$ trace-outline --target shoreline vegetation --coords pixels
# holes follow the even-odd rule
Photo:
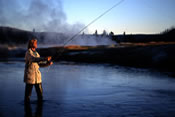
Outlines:
[[[96,63],[107,63],[128,66],[144,68],[152,68],[161,69],[165,71],[171,72],[175,72],[175,53],[174,55],[175,49],[175,29],[171,30],[167,31],[162,34],[152,35],[154,36],[148,35],[122,35],[124,36],[118,35],[118,36],[113,35],[112,34],[111,39],[117,42],[117,44],[101,46],[89,46],[69,45],[64,47],[60,46],[42,48],[38,48],[37,50],[40,54],[42,56],[53,56],[54,61],[71,61],[75,62]],[[3,46],[0,46],[0,56],[1,54],[0,60],[2,61],[7,60],[7,61],[11,59],[12,58],[16,58],[16,60],[19,58],[24,58],[24,55],[26,50],[24,47],[26,44],[29,38],[33,37],[28,35],[33,32],[26,32],[22,33],[24,31],[20,30],[15,30],[10,28],[11,32],[10,33],[8,29],[0,27],[0,34],[1,38],[0,43]],[[8,46],[8,44],[13,45],[12,43],[15,43],[15,45],[24,45],[19,47],[15,46]],[[7,33],[8,37],[8,39],[4,38],[5,33]],[[15,39],[20,36],[23,36],[22,37],[17,40]],[[27,33],[28,37],[23,39],[24,35],[24,38]],[[64,50],[61,55],[60,57],[60,51],[61,51]],[[17,35],[11,35],[12,32]],[[5,42],[8,41],[9,43]]]

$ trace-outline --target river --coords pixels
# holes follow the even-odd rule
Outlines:
[[[148,69],[143,69],[128,67],[124,67],[116,65],[104,64],[86,64],[70,62],[62,62],[54,63],[54,65],[49,68],[40,68],[42,74],[43,86],[43,90],[44,100],[42,105],[37,105],[37,97],[34,88],[31,97],[31,102],[29,111],[26,110],[24,102],[24,93],[25,85],[23,82],[24,62],[16,61],[8,61],[6,62],[0,62],[0,117],[26,117],[29,115],[44,117],[171,117],[175,116],[175,79],[163,73],[154,70]]]

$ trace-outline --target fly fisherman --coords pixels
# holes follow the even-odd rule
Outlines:
[[[50,56],[45,58],[40,57],[40,56],[36,50],[37,46],[37,41],[34,37],[33,39],[29,40],[28,45],[28,49],[25,55],[25,63],[24,80],[25,84],[26,82],[25,91],[25,102],[30,102],[30,98],[32,91],[33,86],[35,86],[35,89],[37,93],[38,101],[41,102],[43,98],[42,89],[42,85],[41,74],[39,70],[39,67],[45,67],[53,64],[54,63],[50,60],[52,59]]]

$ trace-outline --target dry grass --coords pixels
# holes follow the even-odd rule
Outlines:
[[[165,42],[161,41],[163,42],[155,42],[141,43],[128,43],[130,42],[124,43],[120,43],[116,45],[101,46],[87,46],[73,45],[69,45],[64,47],[65,49],[70,50],[83,50],[94,49],[98,49],[113,48],[127,47],[140,46],[149,46],[164,45],[171,45],[175,44],[175,42]]]
[[[161,45],[168,45],[175,44],[175,42],[165,42],[161,41],[163,42],[155,42],[141,43],[121,43],[118,45],[123,46],[148,46]]]

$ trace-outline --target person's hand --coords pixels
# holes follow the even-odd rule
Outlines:
[[[51,56],[47,56],[49,57],[46,57],[47,61],[51,61],[52,57]]]
[[[49,65],[52,65],[53,64],[52,60],[50,63],[49,61]]]

